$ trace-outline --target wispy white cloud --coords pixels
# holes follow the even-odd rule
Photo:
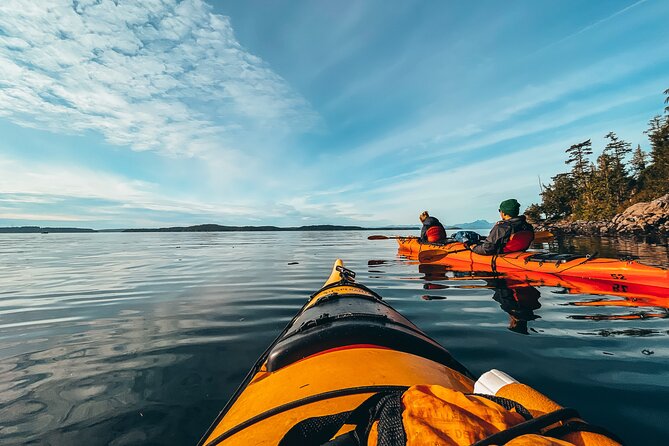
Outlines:
[[[70,165],[39,164],[35,162],[28,165],[18,160],[0,156],[0,220],[29,220],[42,221],[91,223],[95,227],[115,226],[150,226],[187,225],[200,223],[243,224],[269,224],[286,225],[322,223],[325,215],[329,222],[349,223],[371,218],[356,210],[351,203],[338,203],[334,205],[314,203],[297,198],[282,198],[270,197],[263,201],[246,197],[210,196],[205,200],[195,196],[179,195],[165,191],[159,184],[131,179],[121,175]]]
[[[555,42],[554,42],[538,51],[539,52],[543,52],[549,49],[560,45],[561,44],[587,32],[619,16],[624,14],[634,8],[646,2],[648,0],[640,0],[619,10],[608,16],[598,20],[574,32]]]
[[[229,18],[213,13],[207,4],[199,0],[159,0],[130,2],[45,0],[40,2],[0,1],[0,115],[24,126],[62,133],[79,133],[89,130],[100,131],[111,144],[130,146],[136,150],[155,150],[165,154],[210,157],[215,153],[234,148],[233,141],[238,135],[264,129],[281,132],[311,128],[319,119],[307,102],[261,60],[244,49],[236,39]]]
[[[633,102],[641,97],[656,95],[664,88],[665,80],[659,76],[654,76],[640,84],[635,82],[604,96],[591,91],[609,84],[614,84],[663,61],[669,61],[669,46],[664,43],[643,51],[632,51],[597,61],[588,66],[574,68],[569,72],[511,91],[507,96],[494,98],[482,108],[480,101],[474,107],[468,106],[456,112],[452,110],[434,110],[428,119],[411,120],[368,143],[355,148],[357,159],[361,162],[369,162],[389,154],[434,159],[438,155],[443,155],[490,146],[498,142],[560,127],[624,104]],[[544,109],[549,103],[554,105]]]
[[[0,203],[5,203],[5,207],[0,210],[0,219],[16,218],[9,215],[26,212],[9,212],[9,205],[15,206],[22,205],[24,209],[33,206],[62,204],[64,214],[69,211],[68,221],[85,220],[93,220],[76,209],[67,209],[67,205],[77,200],[93,200],[97,201],[94,209],[89,213],[100,218],[111,212],[121,219],[132,210],[170,212],[186,215],[199,215],[216,217],[245,216],[253,214],[254,208],[233,203],[215,202],[205,202],[194,199],[178,198],[161,191],[157,184],[130,179],[123,176],[76,166],[33,163],[29,166],[19,161],[7,158],[0,158]],[[63,215],[58,220],[64,220],[67,215]],[[100,201],[107,204],[100,205]]]
[[[511,197],[517,197],[525,207],[537,199],[539,191],[539,175],[545,182],[563,162],[563,141],[530,148],[525,148],[513,153],[501,155],[455,167],[434,170],[425,168],[397,177],[387,178],[343,196],[334,196],[329,199],[329,205],[334,206],[345,203],[354,209],[363,210],[371,216],[373,221],[408,224],[417,223],[420,210],[427,209],[443,221],[451,224],[484,217],[491,219],[495,218],[497,206],[501,200]]]
[[[66,222],[71,222],[94,221],[98,219],[95,217],[88,217],[79,215],[77,216],[62,214],[34,213],[25,213],[3,212],[1,207],[0,209],[0,219],[5,220],[28,220],[43,221]]]

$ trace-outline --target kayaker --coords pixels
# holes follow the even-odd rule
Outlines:
[[[441,243],[445,241],[446,235],[445,229],[438,219],[429,215],[428,211],[424,211],[419,215],[420,220],[423,224],[421,231],[420,240],[422,242],[437,243]]]
[[[478,254],[483,255],[491,255],[504,253],[524,251],[529,248],[534,238],[534,231],[532,225],[528,224],[524,215],[519,215],[520,205],[516,199],[508,199],[501,202],[499,208],[500,215],[502,219],[496,223],[485,240],[481,243],[471,244],[465,242],[465,247]]]

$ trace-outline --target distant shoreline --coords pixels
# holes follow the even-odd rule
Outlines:
[[[394,231],[405,230],[420,231],[421,225],[399,225],[368,227],[345,225],[311,225],[295,227],[281,227],[268,225],[258,226],[232,226],[213,224],[200,224],[202,225],[179,226],[156,228],[101,229],[97,230],[88,228],[64,227],[21,226],[11,227],[0,227],[0,233],[40,233],[44,234],[53,233],[94,233],[117,232],[280,232],[313,231]],[[444,227],[447,230],[474,229],[489,229],[493,224],[481,219],[471,223],[466,223]]]
[[[97,230],[88,228],[56,227],[23,226],[19,227],[0,227],[0,233],[39,233],[43,234],[54,233],[94,233],[117,232],[265,232],[308,231],[355,231],[382,230],[386,231],[393,230],[420,230],[420,226],[411,227],[407,226],[375,227],[368,228],[357,226],[323,225],[317,225],[294,227],[258,226],[227,226],[211,224],[203,225],[183,226],[156,228],[105,229]]]

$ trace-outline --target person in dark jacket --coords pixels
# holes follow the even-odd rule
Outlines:
[[[534,232],[533,228],[526,220],[525,215],[519,215],[520,205],[516,199],[507,199],[500,204],[499,210],[502,220],[498,221],[491,230],[487,238],[481,244],[464,245],[475,253],[483,255],[492,255],[504,253],[523,251],[527,250],[531,244],[534,238]]]
[[[424,211],[419,216],[420,220],[423,224],[419,240],[422,242],[437,243],[443,243],[446,238],[446,233],[444,228],[437,218],[429,216],[428,212]]]

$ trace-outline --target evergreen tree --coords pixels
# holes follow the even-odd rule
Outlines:
[[[632,151],[631,144],[618,138],[614,132],[609,132],[605,137],[608,143],[594,165],[588,160],[592,153],[591,140],[572,145],[566,151],[568,157],[565,163],[572,166],[568,173],[561,173],[551,178],[551,184],[544,186],[541,193],[542,203],[528,207],[526,214],[537,220],[543,213],[549,221],[571,217],[580,219],[597,220],[609,217],[620,211],[630,201],[652,200],[669,192],[669,106],[665,106],[665,115],[652,117],[646,132],[650,141],[651,153],[645,153],[638,144],[630,160],[631,174],[626,164],[626,159]],[[669,105],[669,88],[663,92],[667,97],[664,102]]]
[[[566,151],[569,157],[565,162],[565,164],[573,164],[571,173],[579,188],[585,187],[584,186],[590,171],[588,156],[592,154],[591,140],[589,139],[585,141],[571,146]]]
[[[609,185],[608,190],[610,192],[607,197],[610,201],[609,206],[616,209],[629,199],[630,189],[632,184],[624,162],[625,157],[631,152],[631,144],[618,138],[614,132],[609,132],[605,137],[609,140],[602,154],[606,159],[602,166],[608,169],[605,175],[607,181]]]
[[[530,223],[537,223],[543,220],[542,218],[543,210],[541,205],[535,203],[531,203],[526,209],[524,213]]]
[[[587,218],[590,214],[589,209],[593,208],[597,199],[591,187],[595,168],[589,160],[589,156],[592,152],[591,140],[589,139],[580,143],[570,146],[566,151],[568,158],[564,163],[573,165],[570,174],[574,182],[575,196],[571,205],[573,216],[579,219]]]
[[[617,207],[615,189],[612,187],[616,177],[616,164],[615,157],[605,149],[597,159],[597,165],[594,169],[587,193],[593,196],[595,199],[589,201],[587,206],[581,210],[581,218],[589,220],[600,220],[614,215]]]
[[[669,115],[664,117],[660,116],[655,116],[649,123],[649,128],[646,132],[649,136],[651,147],[650,157],[651,161],[650,165],[645,169],[642,179],[644,187],[640,194],[639,199],[649,199],[656,198],[669,192]]]
[[[640,179],[647,166],[647,160],[648,156],[641,148],[639,143],[633,153],[632,158],[630,162],[632,168],[633,178],[638,182]]]
[[[561,173],[551,178],[551,184],[543,186],[542,197],[542,210],[548,220],[556,220],[570,216],[572,213],[572,204],[577,196],[577,191],[571,175],[567,173]]]

